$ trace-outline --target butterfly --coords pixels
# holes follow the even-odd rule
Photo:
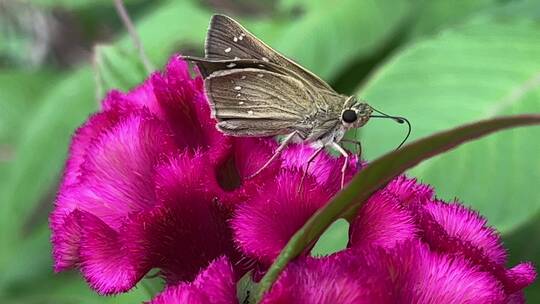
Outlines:
[[[251,177],[258,174],[270,165],[291,142],[305,142],[313,145],[315,149],[308,159],[305,172],[317,156],[327,147],[333,148],[345,157],[341,172],[341,184],[343,188],[345,173],[348,165],[349,153],[340,145],[347,130],[364,126],[371,117],[384,117],[372,114],[374,109],[366,103],[358,100],[355,96],[348,96],[337,93],[324,81],[298,64],[282,55],[257,38],[233,19],[224,15],[217,14],[212,16],[206,39],[204,58],[185,56],[184,58],[196,64],[204,80],[205,91],[212,110],[212,115],[217,121],[217,129],[228,135],[237,136],[258,137],[284,135],[283,140],[270,159],[257,171]],[[402,121],[400,117],[390,116],[375,110],[389,118]]]

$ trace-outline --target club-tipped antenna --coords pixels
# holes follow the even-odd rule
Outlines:
[[[382,115],[370,115],[370,117],[375,118],[383,118],[392,119],[397,122],[401,124],[406,123],[408,127],[408,131],[405,137],[396,149],[397,150],[402,147],[402,146],[407,140],[411,133],[412,128],[410,122],[406,118],[398,116],[393,116],[377,110],[372,107],[371,107],[373,111],[377,112],[378,113]]]

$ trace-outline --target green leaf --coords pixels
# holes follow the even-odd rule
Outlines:
[[[252,279],[253,274],[251,270],[243,276],[236,284],[238,303],[252,303],[253,298],[257,290],[257,284]]]
[[[319,2],[315,5],[310,5],[303,1],[299,4],[309,9],[297,21],[291,22],[279,36],[279,40],[271,45],[284,54],[294,59],[320,76],[328,80],[335,76],[351,62],[371,54],[385,43],[400,27],[410,12],[411,7],[407,1],[373,0],[362,1],[352,0],[344,0],[337,4],[331,1]]]
[[[114,296],[100,296],[88,287],[87,283],[74,273],[56,274],[50,273],[46,276],[41,277],[36,281],[31,281],[22,286],[18,289],[10,290],[7,294],[0,296],[0,302],[4,303],[17,304],[74,304],[78,303],[91,304],[124,304],[140,303],[151,300],[151,296],[146,293],[145,289],[138,285],[130,292],[121,294]]]
[[[338,219],[328,227],[324,233],[320,237],[314,247],[311,251],[311,256],[325,256],[342,250],[346,248],[348,241],[349,223],[344,219]]]
[[[415,4],[415,17],[411,28],[409,32],[410,38],[417,38],[426,35],[434,34],[442,30],[450,25],[454,25],[459,24],[466,20],[470,17],[481,12],[492,9],[498,5],[498,1],[494,0],[480,0],[458,1],[434,0],[418,0],[414,2]]]
[[[25,286],[29,282],[39,281],[45,276],[50,275],[51,271],[50,266],[52,263],[50,254],[35,254],[38,253],[50,253],[49,232],[45,227],[24,241],[19,243],[16,252],[16,258],[12,260],[2,268],[2,276],[0,276],[0,299],[6,291],[13,290],[22,289],[21,286]]]
[[[169,57],[180,50],[184,47],[193,48],[203,50],[204,41],[211,13],[201,8],[196,1],[167,1],[150,12],[143,18],[136,20],[135,26],[147,54],[153,63],[158,67],[162,66]],[[120,41],[115,44],[125,49],[133,48],[133,43],[130,36],[124,35]]]
[[[358,95],[380,110],[390,114],[407,117],[413,125],[412,139],[428,135],[439,130],[480,119],[506,114],[540,112],[540,24],[529,19],[503,18],[496,14],[480,16],[467,24],[444,32],[435,38],[418,42],[404,49],[379,70]],[[540,149],[540,141],[531,141],[530,138],[540,138],[540,127],[529,130],[511,130],[477,142],[432,160],[413,170],[412,174],[433,185],[442,199],[451,199],[456,196],[482,213],[503,233],[519,226],[534,212],[540,210],[540,194],[525,191],[535,187],[540,179],[540,172],[531,168],[540,168],[540,160],[537,156]],[[363,129],[362,139],[365,155],[368,160],[394,148],[403,137],[406,130],[385,120],[372,120]],[[478,191],[479,187],[490,191]]]
[[[42,70],[24,71],[12,69],[5,70],[0,70],[0,184],[7,182],[5,176],[16,155],[15,147],[14,143],[19,135],[25,128],[27,122],[30,118],[35,109],[39,107],[41,100],[35,97],[44,93],[59,77],[51,71]]]
[[[21,70],[10,69],[8,70],[0,70],[0,143],[10,143],[14,141],[32,112],[40,105],[41,99],[36,97],[44,93],[59,77],[51,71],[45,70],[31,70],[27,71]]]
[[[103,45],[97,45],[94,47],[93,62],[97,98],[103,98],[106,92],[112,89],[116,89],[126,91],[140,83],[146,78],[147,73],[136,51],[132,48],[127,49],[123,46]]]
[[[60,7],[64,9],[83,9],[94,6],[99,5],[106,6],[110,6],[113,0],[31,0],[29,2],[36,6],[40,6],[46,8],[51,8]],[[123,0],[127,5],[139,3],[145,0]]]
[[[50,192],[54,193],[59,176],[59,172],[64,161],[70,136],[76,126],[81,123],[92,110],[96,109],[97,105],[94,99],[93,77],[90,69],[81,69],[71,77],[50,88],[49,94],[43,97],[42,103],[26,125],[17,144],[17,153],[13,163],[8,169],[6,182],[1,185],[0,200],[5,203],[0,204],[0,239],[4,249],[0,253],[0,267],[9,261],[10,251],[16,249],[16,242],[22,238],[22,227],[35,207],[46,194]],[[48,206],[51,202],[45,202]]]
[[[466,125],[423,138],[405,146],[399,150],[387,154],[373,161],[356,175],[345,189],[338,193],[326,206],[319,210],[305,223],[303,227],[294,234],[261,281],[259,287],[258,300],[268,290],[288,263],[319,238],[329,225],[341,216],[355,214],[359,207],[375,191],[406,170],[418,164],[424,160],[454,148],[461,144],[487,135],[494,132],[515,127],[535,124],[540,125],[540,115],[532,115],[510,116],[491,119]]]

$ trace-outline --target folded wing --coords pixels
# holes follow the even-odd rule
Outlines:
[[[315,75],[291,60],[282,55],[257,38],[234,20],[226,16],[217,14],[212,17],[206,40],[206,58],[213,60],[226,60],[253,59],[261,61],[261,63],[268,62],[273,63],[288,70],[309,82],[314,86],[320,89],[329,90],[333,92],[333,89],[325,82]]]
[[[265,70],[253,68],[244,68],[213,72],[205,81],[205,90],[215,117],[218,121],[218,128],[225,133],[237,136],[270,136],[290,133],[297,130],[300,135],[308,134],[312,127],[310,119],[318,112],[315,101],[318,97],[315,91],[304,85],[301,81],[289,76]]]

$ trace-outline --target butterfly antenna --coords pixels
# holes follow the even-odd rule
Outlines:
[[[393,116],[377,110],[372,107],[370,108],[374,109],[372,110],[382,115],[370,115],[370,117],[375,118],[385,118],[392,119],[397,122],[401,124],[406,123],[408,127],[408,131],[405,137],[396,149],[397,150],[402,147],[402,145],[406,142],[409,137],[411,133],[412,128],[410,122],[406,118],[398,116]]]

